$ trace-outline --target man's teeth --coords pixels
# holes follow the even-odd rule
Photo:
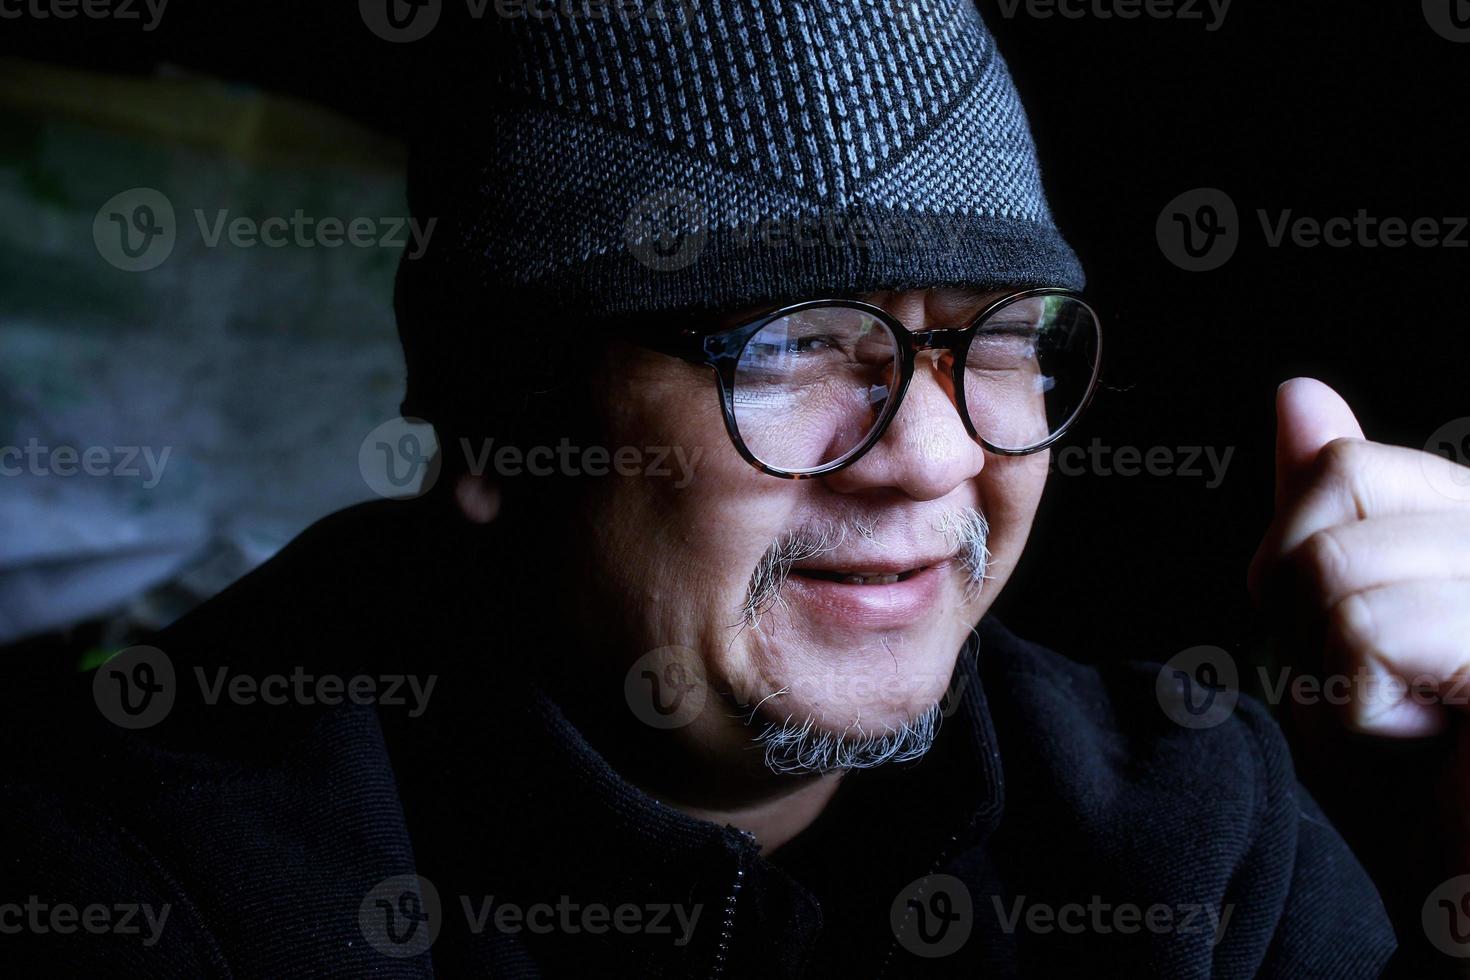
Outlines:
[[[868,575],[850,574],[842,577],[841,580],[844,584],[863,585],[892,584],[899,580],[899,574],[890,574]]]
[[[866,573],[850,571],[828,570],[797,570],[798,573],[815,579],[850,585],[882,585],[893,584],[906,579],[921,569],[916,569],[898,573]]]

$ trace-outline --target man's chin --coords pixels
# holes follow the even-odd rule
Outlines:
[[[765,678],[751,692],[742,696],[739,710],[748,735],[764,752],[766,767],[778,772],[815,772],[870,767],[894,760],[915,758],[926,751],[937,729],[939,714],[950,690],[956,651],[938,657],[932,637],[925,647],[878,644],[875,649],[849,649],[843,664],[836,651],[805,652],[799,664],[785,661],[786,671],[767,669]]]
[[[736,687],[737,700],[773,719],[810,718],[821,730],[837,732],[901,724],[944,698],[952,680],[958,653],[964,641],[960,630],[944,629],[932,622],[915,629],[877,632],[853,630],[837,636],[820,629],[785,629],[773,636],[752,637],[745,684]]]
[[[818,722],[819,715],[771,712],[762,705],[753,712],[751,727],[754,744],[762,750],[765,769],[778,774],[806,775],[874,768],[894,762],[913,761],[927,752],[934,742],[943,718],[942,708],[936,701],[918,710],[886,719],[870,717],[865,720],[854,718],[847,724],[833,728],[830,716]]]
[[[793,574],[782,587],[781,601],[762,618],[760,628],[744,632],[743,668],[728,689],[752,738],[765,750],[767,768],[784,773],[859,768],[923,754],[937,727],[937,708],[949,691],[958,654],[971,623],[954,568],[937,566],[898,581],[873,584],[844,583]]]

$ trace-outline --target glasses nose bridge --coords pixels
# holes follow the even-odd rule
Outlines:
[[[913,357],[911,362],[914,369],[906,377],[893,411],[892,418],[896,418],[909,393],[910,386],[918,367],[918,355],[927,351],[945,351],[958,359],[967,340],[969,327],[941,328],[907,333]],[[974,432],[964,409],[960,403],[956,392],[947,392],[948,397],[967,430]]]
[[[945,328],[908,333],[914,354],[931,350],[944,350],[957,355],[968,333],[968,328]]]

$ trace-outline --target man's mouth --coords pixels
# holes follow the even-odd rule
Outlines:
[[[800,527],[774,542],[751,574],[740,616],[745,624],[756,625],[765,611],[782,602],[793,614],[800,608],[839,629],[892,628],[929,616],[957,585],[965,602],[977,597],[989,556],[985,545],[989,526],[978,509],[967,508],[928,522],[929,530],[942,535],[942,539],[919,541],[924,522],[894,522],[886,540],[878,540],[876,520],[818,523]]]
[[[847,585],[886,585],[904,581],[934,566],[925,565],[898,572],[840,569],[834,570],[793,568],[791,574],[819,580],[835,582]]]
[[[803,615],[827,621],[837,630],[881,630],[905,628],[929,618],[940,605],[946,582],[953,578],[954,563],[952,558],[928,557],[898,561],[853,559],[821,562],[821,567],[797,565],[791,568],[783,592],[789,608],[801,611]]]

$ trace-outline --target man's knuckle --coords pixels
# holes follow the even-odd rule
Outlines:
[[[1364,654],[1370,653],[1376,648],[1377,630],[1370,601],[1361,593],[1354,593],[1342,598],[1333,605],[1328,615],[1328,629],[1337,642],[1346,648]]]
[[[1351,508],[1360,519],[1370,511],[1374,488],[1371,475],[1374,461],[1374,447],[1367,440],[1342,436],[1326,444],[1319,452],[1315,466],[1314,483],[1319,491]]]
[[[1352,557],[1335,529],[1328,528],[1313,533],[1302,543],[1298,565],[1305,582],[1324,598],[1337,594],[1351,579]]]
[[[1365,463],[1369,445],[1364,440],[1348,437],[1340,437],[1330,441],[1319,451],[1318,462],[1321,475],[1330,480],[1345,480],[1360,471]]]

